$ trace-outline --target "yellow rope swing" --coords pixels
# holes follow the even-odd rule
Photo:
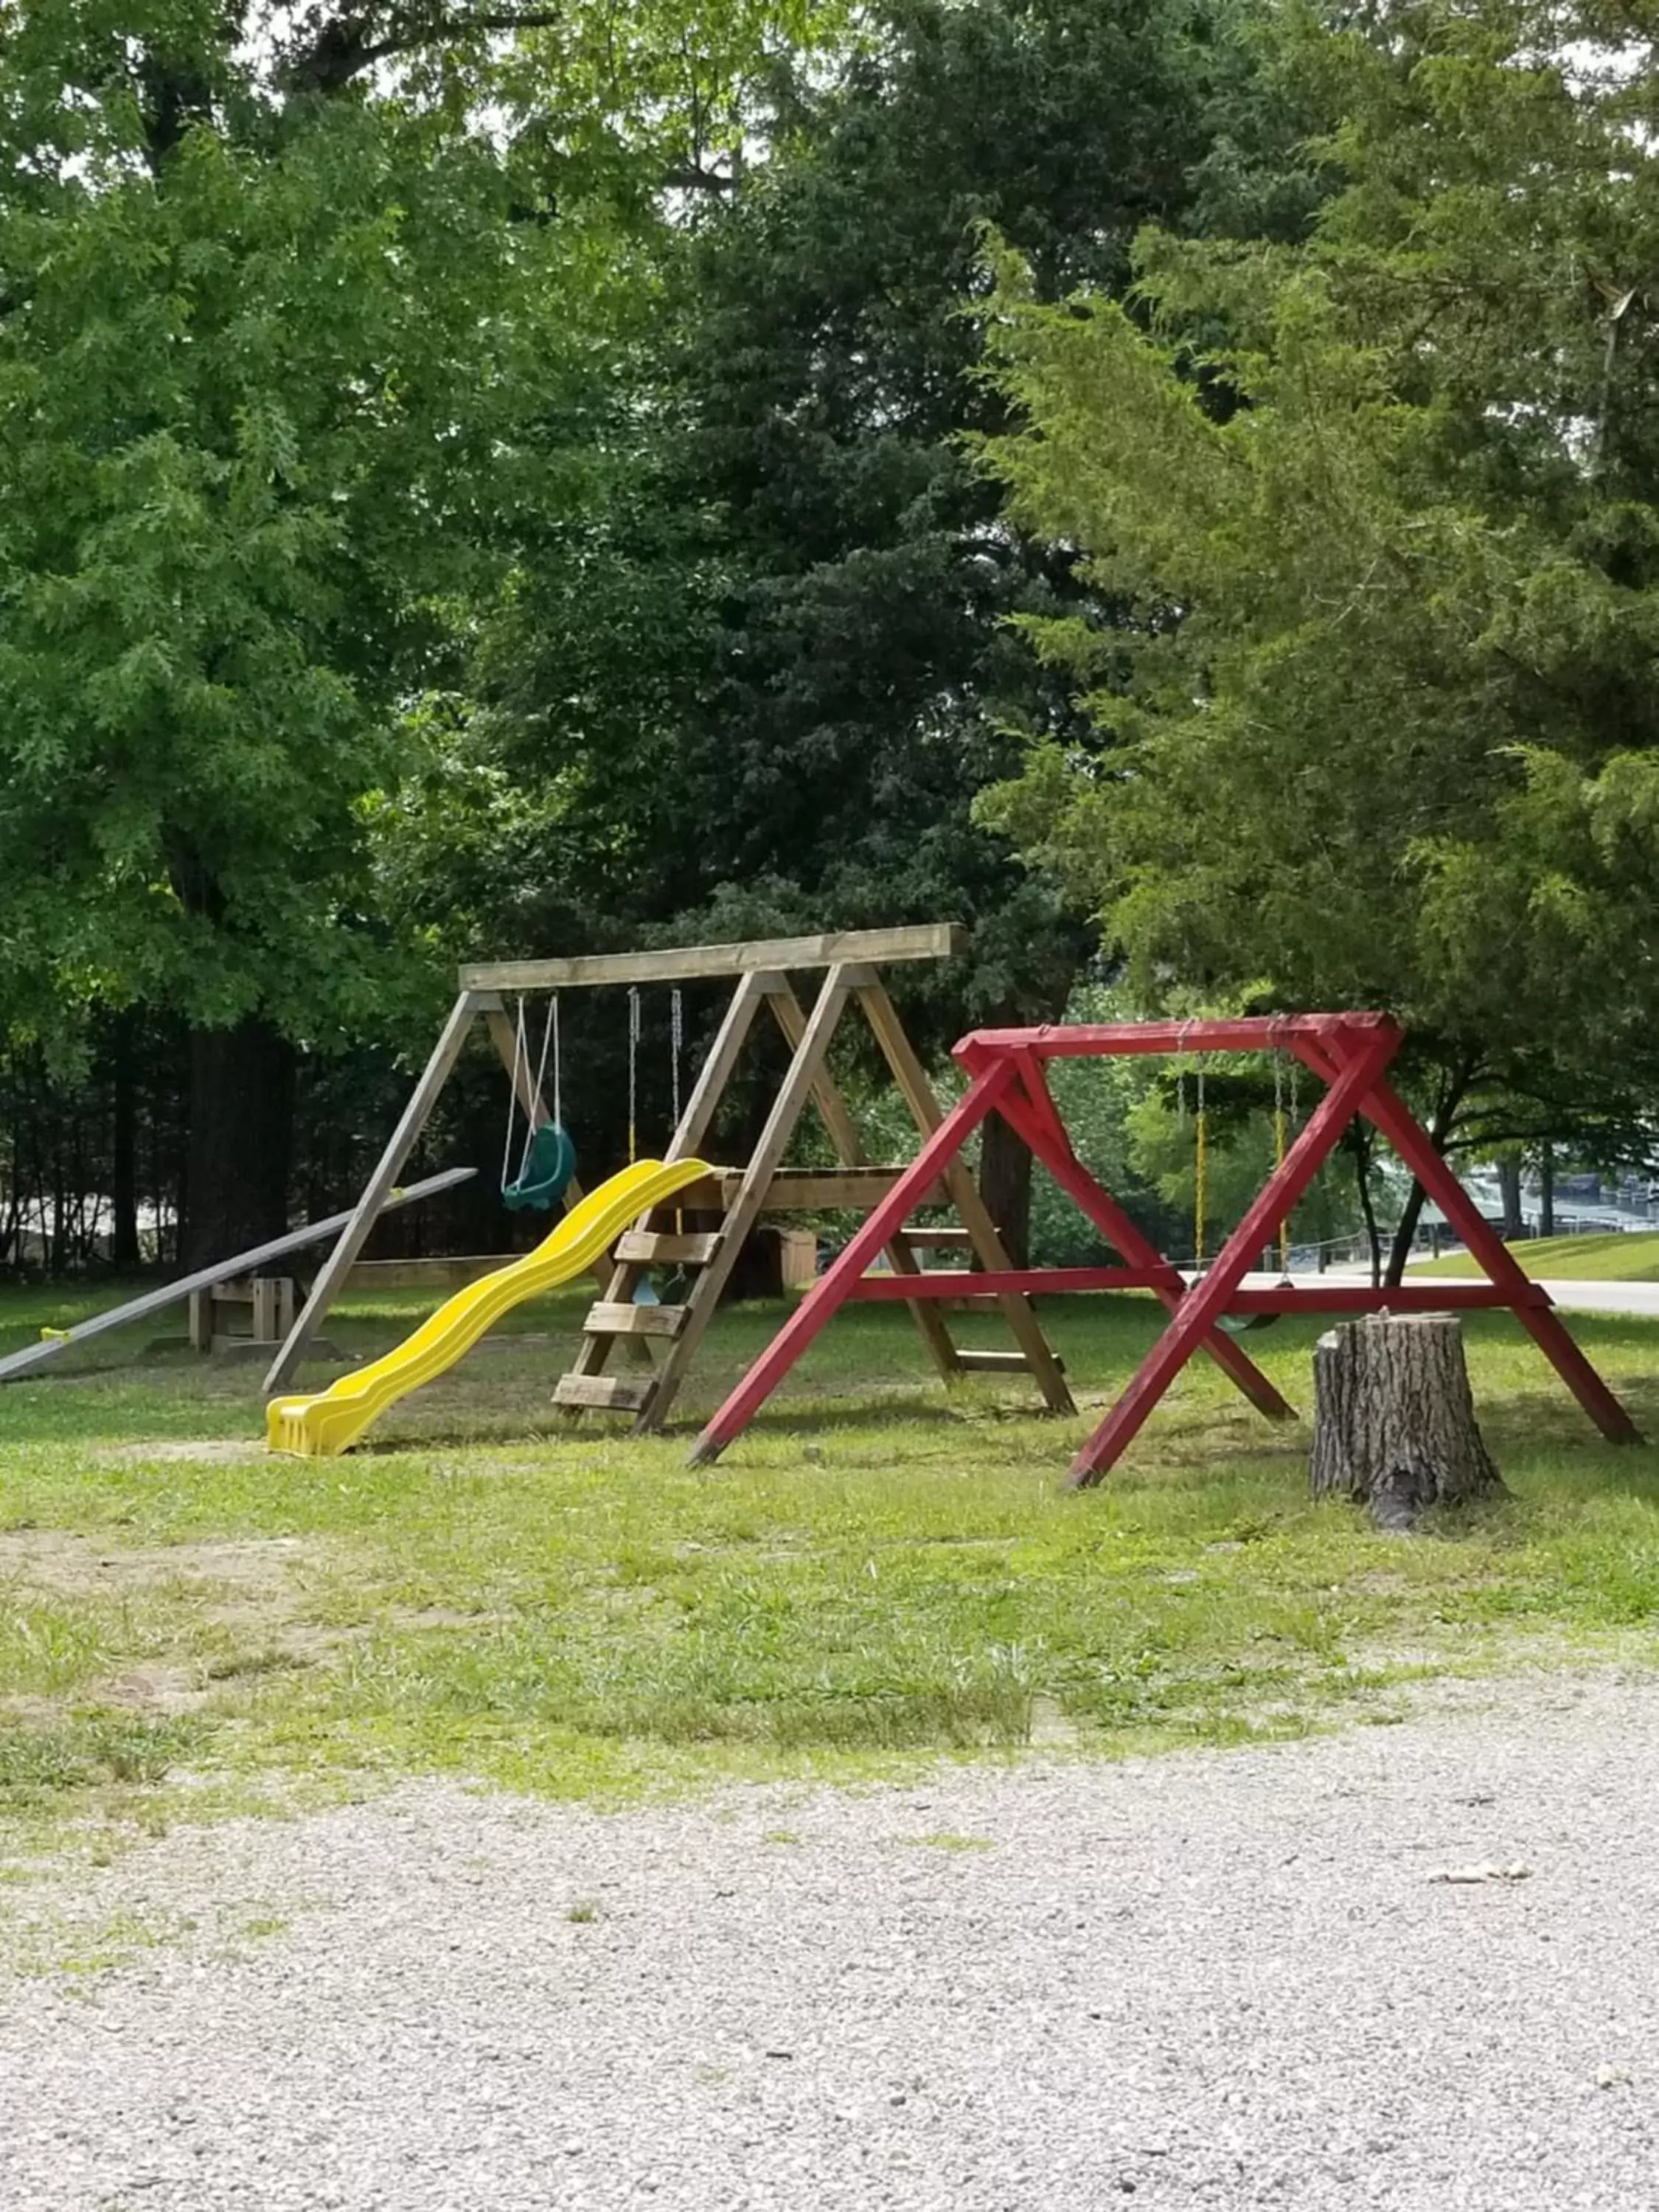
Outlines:
[[[1195,1071],[1194,1245],[1194,1272],[1202,1274],[1206,1259],[1208,1154],[1209,1147],[1204,1070],[1200,1062]],[[1283,1056],[1276,1054],[1273,1061],[1274,1100],[1273,1118],[1275,1172],[1283,1168],[1288,1149],[1290,1124],[1295,1111],[1295,1079],[1292,1072],[1291,1103],[1287,1112]],[[1218,1323],[1229,1334],[1272,1326],[1280,1316],[1274,1313],[1223,1319]],[[1278,1247],[1281,1277],[1287,1285],[1290,1278],[1291,1219],[1287,1212],[1278,1224]],[[1185,1115],[1184,1076],[1177,1079],[1182,1119]]]

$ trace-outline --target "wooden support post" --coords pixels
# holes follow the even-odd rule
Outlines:
[[[842,1165],[851,1168],[867,1164],[859,1133],[826,1063],[814,1081],[811,1095]],[[937,1372],[948,1382],[965,1371],[942,1314],[933,1305],[912,1301],[908,1307]],[[799,1052],[805,1034],[806,1018],[787,977],[778,976],[768,990],[768,1003],[793,1052]],[[886,1255],[896,1276],[913,1276],[921,1273],[921,1266],[902,1231],[886,1247]],[[863,973],[852,979],[859,999],[872,986],[873,979]]]
[[[937,1095],[884,986],[873,980],[859,987],[859,1002],[924,1143],[935,1133],[945,1116]],[[1076,1411],[1072,1395],[1028,1297],[1010,1295],[999,1299],[1000,1309],[1052,1413],[1068,1414]],[[983,1270],[1006,1270],[1011,1259],[970,1171],[957,1152],[947,1162],[943,1178],[951,1201]]]
[[[314,1281],[311,1294],[264,1378],[265,1395],[276,1395],[288,1387],[386,1201],[471,1033],[476,1012],[472,993],[464,989],[454,1001],[442,1032],[399,1121],[344,1229]]]
[[[963,1097],[948,1112],[911,1164],[800,1304],[702,1430],[689,1457],[693,1466],[711,1463],[747,1423],[845,1301],[851,1289],[896,1230],[908,1219],[919,1195],[960,1150],[1014,1076],[1011,1066],[999,1063],[975,1079]]]
[[[810,1017],[724,1223],[721,1248],[699,1277],[687,1307],[686,1322],[659,1371],[651,1402],[639,1415],[636,1430],[659,1427],[715,1310],[722,1288],[743,1243],[759,1217],[768,1187],[807,1100],[816,1087],[833,1036],[850,994],[846,968],[832,966],[826,974]]]
[[[720,1100],[740,1056],[770,978],[763,970],[742,973],[665,1156],[668,1160],[695,1157],[711,1127]],[[573,1416],[589,1407],[635,1411],[642,1426],[659,1425],[678,1386],[678,1377],[665,1395],[661,1372],[643,1382],[638,1394],[623,1395],[620,1388],[597,1389],[615,1338],[611,1333],[586,1333],[570,1368],[557,1387],[555,1401]],[[626,1249],[629,1238],[643,1233],[635,1229],[620,1240],[617,1261],[603,1276],[602,1303],[611,1306],[630,1303],[647,1264]],[[648,1339],[629,1337],[647,1361],[651,1359]],[[709,1254],[710,1261],[723,1247],[720,1239]]]

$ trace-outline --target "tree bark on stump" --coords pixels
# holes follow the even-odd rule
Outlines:
[[[1395,1316],[1384,1313],[1340,1327],[1320,1337],[1314,1353],[1315,1434],[1310,1475],[1314,1495],[1340,1494],[1367,1504],[1381,1528],[1406,1533],[1425,1509],[1504,1491],[1475,1420],[1459,1322],[1450,1315]]]
[[[1024,1140],[994,1113],[982,1125],[979,1186],[980,1194],[1001,1237],[1012,1267],[1023,1268],[1030,1264],[1030,1226],[1032,1195],[1033,1157]]]

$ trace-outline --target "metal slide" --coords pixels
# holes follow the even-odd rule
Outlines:
[[[586,1196],[532,1252],[463,1288],[434,1312],[398,1348],[316,1395],[277,1397],[267,1407],[267,1443],[271,1449],[300,1455],[331,1455],[348,1449],[391,1404],[452,1366],[513,1307],[587,1271],[631,1223],[687,1186],[716,1171],[702,1159],[640,1160]]]

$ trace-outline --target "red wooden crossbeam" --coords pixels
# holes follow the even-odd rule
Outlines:
[[[1267,1416],[1285,1419],[1293,1411],[1220,1322],[1226,1315],[1499,1308],[1513,1310],[1604,1435],[1618,1443],[1637,1439],[1634,1424],[1569,1334],[1543,1289],[1529,1281],[1384,1078],[1403,1036],[1389,1017],[1364,1012],[1137,1024],[1078,1024],[972,1032],[954,1050],[970,1079],[967,1091],[707,1425],[692,1453],[694,1464],[712,1462],[741,1430],[836,1311],[847,1301],[937,1298],[1007,1292],[1149,1289],[1164,1304],[1170,1321],[1109,1412],[1073,1461],[1072,1480],[1091,1485],[1122,1454],[1183,1364],[1203,1348]],[[1292,1052],[1326,1087],[1325,1095],[1205,1274],[1188,1283],[1076,1157],[1043,1072],[1052,1059],[1259,1050]],[[1243,1289],[1243,1279],[1280,1222],[1287,1218],[1356,1114],[1371,1121],[1438,1206],[1489,1279],[1401,1286],[1389,1291],[1343,1284]],[[992,1110],[1004,1118],[1127,1264],[1121,1267],[869,1275],[868,1267]]]

